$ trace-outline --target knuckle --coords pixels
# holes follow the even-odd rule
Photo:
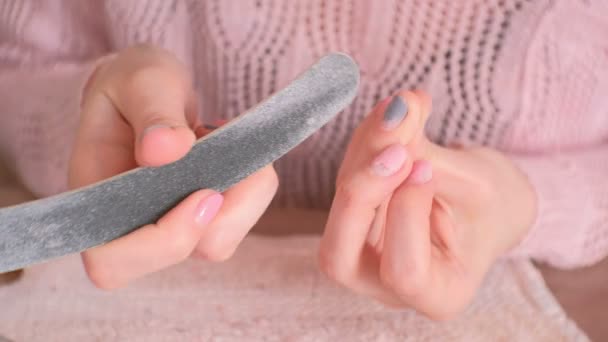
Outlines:
[[[347,268],[343,267],[335,257],[330,253],[321,250],[318,257],[318,264],[321,271],[331,280],[343,286],[350,284],[353,277],[351,272],[349,272]]]
[[[336,197],[339,198],[343,207],[348,208],[356,205],[356,203],[358,200],[357,190],[355,186],[354,186],[349,182],[341,182],[336,189]]]
[[[407,265],[400,265],[400,267],[394,266],[393,265],[389,266],[381,267],[380,272],[380,279],[382,284],[393,291],[398,296],[405,300],[418,295],[423,291],[424,285],[424,276],[422,271],[419,267],[412,263],[408,263]]]
[[[222,250],[218,250],[214,251],[210,254],[210,256],[209,260],[215,262],[223,262],[229,260],[234,254],[235,250],[233,249],[226,249]]]
[[[84,267],[88,278],[95,287],[104,290],[112,290],[120,287],[120,283],[119,285],[112,276],[112,272],[102,265],[88,258],[84,257],[83,260]]]
[[[449,303],[444,302],[438,303],[431,309],[427,315],[430,318],[436,321],[449,321],[455,319],[468,309],[475,296],[477,287],[469,287],[456,295],[452,295]]]
[[[204,241],[200,242],[196,249],[196,253],[197,257],[207,260],[215,262],[220,262],[228,260],[235,253],[235,248],[227,248],[223,242],[219,238],[216,234],[210,234],[209,236],[205,237]]]
[[[278,188],[279,184],[279,178],[277,173],[273,167],[271,167],[265,172],[267,173],[266,177],[268,184],[268,188],[273,190],[271,191],[275,192]]]
[[[212,247],[203,247],[197,249],[197,256],[203,259],[214,262],[222,262],[228,260],[233,255],[234,251],[227,251],[220,249]]]
[[[173,232],[167,240],[166,251],[168,258],[175,262],[183,261],[188,258],[191,253],[192,249],[192,238],[186,232],[180,233]]]
[[[457,306],[451,307],[447,305],[443,305],[440,307],[435,307],[421,313],[430,319],[439,322],[446,322],[454,319],[459,316],[459,315],[464,309],[464,307]]]
[[[210,261],[215,262],[221,262],[226,261],[231,258],[234,253],[233,249],[228,251],[211,247],[212,248],[206,247],[201,248],[197,248],[196,255],[200,258]]]

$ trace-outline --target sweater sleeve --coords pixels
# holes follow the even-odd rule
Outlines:
[[[81,89],[94,68],[96,59],[105,53],[105,37],[93,17],[94,9],[87,7],[81,2],[40,2],[17,0],[6,0],[0,8],[0,156],[25,186],[37,196],[46,196],[65,190],[67,186],[67,165],[78,121]]]
[[[599,261],[608,255],[608,144],[579,151],[566,152],[544,157],[531,157],[513,156],[513,160],[528,177],[536,191],[538,202],[538,209],[536,221],[526,237],[510,254],[512,256],[527,257],[562,268],[569,268],[586,266]]]
[[[519,114],[512,123],[515,128],[508,134],[511,142],[505,150],[529,179],[536,191],[538,202],[536,221],[529,233],[510,255],[526,257],[561,268],[584,267],[595,263],[608,256],[608,124],[606,113],[606,98],[608,86],[608,46],[606,42],[608,8],[606,1],[592,0],[584,3],[570,1],[552,2],[542,14],[526,53],[524,67],[517,77],[517,89],[521,89],[522,96],[517,110]]]

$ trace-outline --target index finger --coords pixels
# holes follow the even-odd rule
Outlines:
[[[391,111],[395,98],[382,102],[357,130],[349,147],[338,178],[336,192],[320,248],[319,265],[329,276],[340,283],[349,283],[357,275],[360,263],[360,256],[377,209],[382,203],[407,177],[412,167],[410,153],[403,143],[416,136],[416,132],[422,128],[423,114],[415,94],[408,92],[398,94],[398,101],[404,101],[406,113],[388,113],[389,120],[402,115],[402,121],[391,129],[386,129],[387,112]]]

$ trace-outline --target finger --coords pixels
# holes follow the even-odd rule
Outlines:
[[[97,89],[108,97],[121,115],[133,127],[135,146],[135,157],[139,165],[158,166],[178,160],[188,152],[195,139],[195,135],[191,128],[193,107],[195,102],[190,78],[187,70],[171,55],[157,50],[131,49],[120,56],[106,72],[101,81],[96,85]]]
[[[415,163],[413,170],[406,183],[396,191],[391,202],[400,200],[411,204],[404,207],[414,208],[418,205],[420,210],[402,211],[397,218],[406,217],[404,226],[393,225],[394,221],[390,218],[391,206],[387,217],[385,245],[380,264],[380,277],[382,285],[398,299],[391,298],[390,293],[372,292],[376,298],[389,305],[399,307],[410,307],[435,320],[444,320],[454,317],[471,299],[477,286],[463,286],[462,281],[466,272],[460,259],[454,253],[451,246],[454,238],[451,220],[433,198],[437,184],[435,176],[428,161],[420,161]],[[426,214],[416,218],[416,213],[424,210]],[[458,298],[454,297],[454,291],[459,291]],[[414,222],[421,222],[417,226]],[[417,229],[406,229],[412,227]]]
[[[363,249],[360,260],[360,267],[358,271],[358,278],[354,282],[350,284],[349,289],[364,296],[373,298],[386,305],[392,307],[403,307],[404,305],[403,301],[391,290],[386,288],[381,281],[379,272],[381,251],[379,251],[370,245],[366,245]]]
[[[70,159],[68,180],[70,188],[75,188],[91,184],[135,167],[133,145],[133,136],[131,128],[122,118],[108,98],[100,94],[93,94],[83,98],[81,120],[76,137]]]
[[[202,123],[197,95],[192,89],[191,94],[187,103],[186,104],[186,116],[189,126],[194,133],[195,139],[199,139],[212,131]]]
[[[462,252],[459,245],[457,243],[457,236],[453,222],[454,218],[449,212],[441,201],[437,197],[437,180],[434,181],[436,196],[434,200],[432,214],[431,213],[432,240],[433,246],[439,253],[459,256]]]
[[[460,197],[462,199],[461,183],[469,177],[470,171],[463,169],[462,159],[463,155],[458,150],[458,146],[451,144],[450,149],[431,143],[424,135],[417,140],[418,144],[413,157],[419,159],[424,159],[430,161],[434,167],[434,172],[441,176],[435,180],[435,191],[440,197],[452,199]],[[419,90],[413,91],[417,96],[423,113],[428,116],[423,120],[426,121],[432,110],[432,102],[430,97],[426,92]]]
[[[255,173],[225,192],[225,198],[222,211],[218,215],[211,226],[204,232],[196,248],[194,255],[215,261],[223,261],[232,256],[239,244],[260,218],[271,202],[278,188],[278,178],[272,166],[268,166]]]
[[[411,166],[411,162],[408,158],[408,152],[403,145],[396,144],[390,146],[380,153],[376,158],[369,161],[367,167],[361,167],[359,171],[342,180],[338,185],[326,225],[325,232],[321,242],[319,260],[322,268],[333,280],[345,285],[356,279],[356,275],[359,264],[360,255],[364,246],[377,209],[390,194],[407,175]]]
[[[90,278],[96,286],[106,289],[111,289],[123,286],[130,281],[146,274],[154,272],[180,262],[189,256],[207,227],[213,220],[222,205],[222,196],[210,190],[202,190],[192,194],[159,220],[156,224],[147,225],[121,238],[82,253],[83,262]]]
[[[357,129],[350,144],[338,175],[336,192],[320,247],[319,266],[332,278],[342,284],[351,283],[356,277],[359,259],[375,215],[375,211],[389,195],[407,176],[411,167],[408,150],[400,141],[409,141],[420,127],[422,115],[415,95],[410,92],[404,92],[392,98],[382,101]]]
[[[408,304],[416,307],[423,296],[429,280],[431,252],[430,221],[434,190],[432,180],[432,169],[429,162],[422,161],[416,161],[409,179],[394,192],[389,205],[385,226],[385,237],[380,266],[380,279],[386,287],[393,291]]]
[[[419,102],[422,109],[421,112],[423,115],[423,122],[427,121],[432,112],[432,101],[431,97],[427,92],[420,90],[414,90],[413,92],[417,97],[420,102]]]
[[[382,203],[377,209],[369,231],[367,239],[367,243],[379,252],[382,250],[384,232],[384,228],[385,218],[389,203],[391,198],[386,198]]]
[[[387,239],[386,234],[385,223],[387,219],[388,201],[384,202],[381,208],[385,208],[383,213],[384,217],[379,220],[380,210],[378,211],[374,220],[375,225],[379,221],[383,222],[383,228],[381,232],[376,234],[380,236],[380,240],[376,243],[373,254],[368,248],[364,249],[361,260],[362,271],[355,287],[358,292],[376,299],[387,306],[397,308],[408,307],[408,303],[403,300],[401,295],[397,295],[391,287],[387,287],[379,271],[381,267],[381,257],[385,251],[384,243]],[[419,162],[414,163],[412,171],[408,178],[407,182],[416,184],[427,182],[432,173],[427,162]],[[431,223],[433,220],[433,215],[431,215]]]
[[[359,167],[372,156],[376,155],[383,149],[392,144],[399,143],[408,146],[412,145],[415,138],[420,136],[424,125],[424,119],[429,116],[424,112],[417,95],[411,92],[404,91],[379,103],[372,112],[359,126],[354,133],[338,175],[338,182]]]
[[[426,135],[425,128],[427,122],[431,114],[432,108],[432,103],[430,95],[425,92],[421,90],[416,90],[412,93],[416,94],[421,110],[422,115],[421,122],[422,120],[421,128],[416,133],[412,140],[412,144],[411,144],[415,151],[414,156],[417,159],[425,159],[425,152],[424,148],[426,147],[428,140]]]
[[[423,129],[419,130],[420,136],[416,136],[412,145],[413,149],[413,158],[429,160],[433,165],[434,171],[437,175],[441,175],[434,180],[436,194],[439,198],[450,201],[456,200],[463,201],[462,183],[470,178],[469,174],[475,174],[464,168],[469,163],[463,163],[462,159],[465,155],[453,148],[447,148],[435,144],[429,141],[425,134]],[[421,90],[412,91],[417,97],[423,113],[423,122],[426,122],[432,111],[432,102],[429,94]]]
[[[407,175],[410,164],[406,148],[399,143],[400,135],[393,128],[391,133],[382,127],[387,110],[392,123],[398,119],[409,122],[415,120],[414,114],[405,120],[409,110],[403,99],[399,98],[391,110],[391,99],[386,99],[376,106],[373,111],[356,130],[348,149],[338,175],[336,191],[321,244],[319,260],[321,268],[331,277],[341,283],[347,283],[355,275],[360,255],[377,209],[388,196]]]
[[[134,102],[142,101],[139,91],[144,77],[153,78],[150,74],[159,73],[154,70],[165,70],[168,75],[182,75],[174,78],[187,79],[187,72],[169,53],[156,49],[143,46],[138,46],[103,59],[88,81],[83,93],[81,118],[74,149],[71,156],[69,171],[69,184],[71,188],[87,185],[128,170],[137,166],[136,159],[143,165],[157,165],[177,159],[189,149],[191,132],[179,133],[157,131],[142,144],[137,144],[142,139],[137,139],[131,123],[123,116],[124,99]],[[197,113],[196,100],[191,89],[185,105],[185,121],[191,126],[196,119]],[[149,158],[136,158],[142,145],[145,150],[154,150],[154,154],[146,151],[144,155],[152,155],[151,160],[144,160]],[[137,104],[144,109],[147,103],[154,103],[147,100],[150,96],[144,96],[143,102]],[[164,84],[179,93],[181,88],[174,89],[172,81]],[[134,110],[124,110],[128,114]],[[136,89],[131,93],[130,88]]]

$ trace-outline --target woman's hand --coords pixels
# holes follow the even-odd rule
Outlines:
[[[197,138],[207,133],[198,117],[196,99],[187,69],[166,51],[149,46],[137,46],[125,50],[101,62],[84,89],[80,125],[71,159],[69,180],[72,189],[96,182],[138,166],[159,166],[179,160],[188,152]],[[91,249],[82,254],[85,267],[89,276],[98,287],[110,289],[122,286],[136,278],[180,262],[193,254],[213,260],[223,260],[231,256],[237,246],[268,206],[277,189],[278,179],[271,165],[251,176],[221,195],[204,189],[192,194],[158,221],[102,246]]]
[[[423,93],[403,92],[393,100],[385,100],[368,116],[356,131],[347,152],[338,176],[336,193],[320,249],[320,266],[330,278],[359,293],[371,296],[391,306],[412,308],[434,319],[447,319],[464,310],[473,297],[485,274],[493,262],[521,240],[535,219],[535,195],[525,176],[506,158],[496,151],[484,148],[456,149],[443,148],[429,142],[424,135],[424,124],[430,112],[430,99]]]

